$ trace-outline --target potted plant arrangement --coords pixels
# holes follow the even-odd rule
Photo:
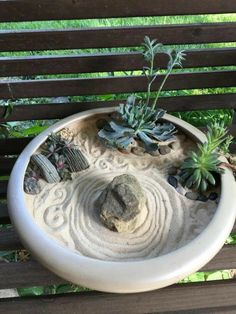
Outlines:
[[[147,93],[143,99],[130,95],[125,103],[116,108],[97,109],[74,115],[63,120],[37,136],[25,149],[18,159],[11,175],[8,192],[10,214],[23,242],[29,249],[45,266],[69,281],[99,290],[113,292],[134,292],[145,291],[163,287],[178,281],[203,266],[220,250],[234,223],[236,212],[233,200],[235,191],[234,177],[224,156],[232,139],[221,124],[210,125],[206,136],[201,132],[187,123],[166,113],[163,109],[156,108],[162,88],[174,68],[182,65],[185,55],[183,51],[165,50],[162,45],[145,37],[143,54],[148,66],[142,69],[147,79]],[[164,51],[169,59],[166,72],[157,93],[152,99],[152,86],[160,71],[154,67],[155,58]]]

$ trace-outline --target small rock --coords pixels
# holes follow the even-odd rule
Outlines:
[[[39,183],[36,179],[32,177],[27,177],[29,178],[25,178],[24,183],[24,191],[28,194],[35,195],[40,193],[41,191],[41,187]]]
[[[178,181],[176,177],[170,175],[169,177],[168,175],[168,183],[174,187],[175,188],[179,187],[178,186]]]
[[[197,199],[199,201],[206,202],[208,199],[208,197],[202,194],[200,194]]]
[[[179,185],[176,189],[176,190],[179,194],[184,195],[186,194],[186,191],[182,185]]]
[[[161,155],[165,155],[171,152],[171,148],[167,145],[163,145],[159,147],[159,151]]]
[[[160,153],[158,149],[154,151],[149,151],[148,153],[153,156],[155,157],[160,155]]]
[[[213,201],[217,199],[218,197],[218,193],[214,192],[211,192],[209,196],[208,195],[208,199]]]
[[[173,166],[168,169],[168,174],[171,175],[176,175],[178,171],[179,170],[175,167]]]
[[[98,119],[96,122],[96,126],[98,130],[101,130],[107,123],[108,122],[104,119]]]
[[[131,150],[129,147],[126,149],[122,148],[118,148],[119,151],[124,154],[130,154]]]
[[[132,147],[131,152],[135,155],[140,156],[144,156],[145,154],[145,149],[142,147]]]
[[[123,232],[132,232],[137,227],[139,215],[144,207],[146,202],[146,198],[142,189],[137,179],[132,175],[123,174],[125,175],[116,176],[98,198],[97,203],[100,212],[100,216],[101,220],[105,226],[114,231]]]
[[[185,195],[185,197],[191,200],[197,200],[199,196],[200,195],[196,192],[187,192]]]

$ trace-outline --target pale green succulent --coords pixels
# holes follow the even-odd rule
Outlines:
[[[141,99],[137,105],[135,95],[129,96],[126,103],[120,105],[118,109],[119,119],[108,122],[98,133],[98,135],[102,141],[106,143],[109,147],[122,148],[126,149],[131,144],[134,139],[140,140],[144,145],[147,151],[157,150],[158,146],[158,142],[168,140],[172,138],[175,132],[175,128],[174,124],[161,122],[157,121],[162,118],[165,113],[164,110],[155,108],[162,89],[167,79],[175,66],[181,66],[181,63],[184,58],[184,55],[183,51],[176,52],[175,50],[170,50],[164,51],[163,46],[155,40],[150,40],[150,38],[146,36],[143,43],[144,50],[143,54],[145,59],[150,65],[143,68],[143,71],[147,78],[148,83],[146,99]],[[166,73],[152,104],[150,105],[151,87],[159,72],[159,69],[154,69],[154,59],[156,55],[161,53],[165,53],[169,56],[169,60]]]
[[[227,131],[223,123],[215,123],[208,127],[207,137],[207,141],[202,144],[198,144],[198,152],[191,152],[188,158],[182,163],[181,169],[180,178],[184,186],[197,190],[206,191],[209,185],[216,185],[215,174],[218,173],[222,173],[223,169],[219,167],[221,163],[219,159],[219,152],[220,148],[228,139],[227,135]]]

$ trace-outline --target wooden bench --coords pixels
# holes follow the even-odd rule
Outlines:
[[[104,74],[119,71],[133,71],[142,69],[143,59],[139,52],[121,52],[111,48],[140,46],[145,35],[156,38],[164,44],[173,45],[232,42],[236,41],[236,23],[210,23],[210,19],[206,24],[161,25],[124,27],[112,27],[22,30],[13,31],[4,30],[0,23],[0,52],[13,52],[12,56],[0,57],[0,77],[6,77],[0,81],[0,99],[15,99],[67,96],[92,96],[140,92],[145,91],[145,78],[141,76],[117,76]],[[186,284],[177,284],[163,289],[141,294],[123,295],[108,294],[90,291],[47,296],[10,298],[0,299],[0,313],[110,313],[236,313],[236,279]],[[123,17],[138,17],[230,13],[236,12],[236,1],[230,0],[98,0],[94,1],[64,0],[0,0],[0,22],[87,19]],[[236,48],[231,47],[187,49],[187,58],[184,64],[185,72],[172,74],[164,90],[181,90],[228,87],[236,87],[236,71],[226,67],[236,65]],[[84,100],[64,103],[24,104],[15,106],[11,115],[6,119],[0,118],[0,122],[33,120],[62,118],[83,110],[103,106],[112,106],[118,104],[120,100]],[[40,286],[64,283],[64,280],[57,277],[33,260],[23,262],[0,262],[0,289]],[[204,109],[236,108],[236,93],[230,93],[168,97],[160,99],[159,106],[171,111],[178,111]],[[27,138],[0,139],[0,175],[8,176],[14,164],[16,157],[31,139]],[[0,202],[0,251],[5,251],[23,249],[12,226],[5,227],[10,223],[7,211],[7,204]],[[236,268],[236,245],[225,245],[218,255],[207,265],[203,268],[204,271]],[[98,78],[37,78],[41,75],[96,73],[104,73]],[[59,55],[47,54],[37,57],[37,51],[51,50],[80,49],[78,54]],[[7,189],[7,180],[0,180],[0,199],[5,200]],[[97,49],[108,48],[105,52],[84,52],[83,49]],[[166,64],[166,59],[161,55],[157,65],[163,68]],[[18,57],[13,54],[19,51],[28,51],[28,56]],[[0,107],[0,117],[4,116],[5,108]],[[192,68],[204,68],[194,72]],[[160,79],[154,86],[157,90]],[[234,126],[231,131],[236,134]]]

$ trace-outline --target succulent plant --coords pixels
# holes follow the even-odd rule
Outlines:
[[[118,119],[108,122],[98,133],[99,138],[108,146],[111,147],[127,149],[134,139],[139,140],[143,143],[147,151],[153,151],[158,149],[158,142],[168,140],[172,138],[175,131],[175,126],[170,123],[158,123],[158,120],[165,114],[164,110],[156,108],[156,104],[165,83],[175,66],[181,66],[181,63],[185,55],[182,51],[169,50],[165,51],[162,45],[155,40],[150,40],[150,38],[146,36],[143,43],[144,50],[143,55],[145,60],[149,62],[149,66],[145,66],[143,70],[148,82],[146,99],[141,99],[137,105],[136,102],[136,97],[133,95],[129,96],[126,103],[119,106],[118,111]],[[154,68],[154,62],[155,56],[160,53],[166,53],[169,57],[169,61],[167,67],[167,71],[157,93],[152,105],[150,107],[151,89],[152,85],[156,78],[160,70]]]
[[[24,180],[24,190],[27,194],[31,194],[34,195],[40,193],[41,189],[41,187],[38,181],[39,181],[40,175],[38,168],[32,165],[29,165],[26,172]]]
[[[55,167],[62,180],[66,180],[71,179],[71,172],[75,172],[83,170],[88,168],[89,164],[86,158],[78,148],[72,143],[73,137],[73,133],[69,129],[65,128],[55,135],[54,133],[49,136],[47,140],[42,147],[44,155],[50,160]]]
[[[180,178],[184,186],[197,190],[206,191],[209,185],[215,185],[216,182],[215,177],[215,173],[222,173],[223,169],[220,166],[221,162],[219,159],[219,153],[221,145],[227,141],[227,137],[226,135],[227,131],[223,123],[214,123],[208,127],[207,137],[207,141],[202,144],[198,144],[198,151],[190,153],[188,158],[184,160],[181,169]]]
[[[135,97],[131,95],[128,99],[126,104],[120,104],[118,111],[122,122],[111,121],[98,133],[99,137],[103,139],[108,145],[126,149],[130,145],[134,139],[138,139],[142,141],[147,151],[155,151],[158,147],[158,141],[164,141],[168,140],[172,138],[175,131],[175,126],[170,123],[157,123],[158,120],[164,116],[165,111],[161,109],[157,110],[154,110],[149,107],[142,107],[139,105],[135,105]]]

